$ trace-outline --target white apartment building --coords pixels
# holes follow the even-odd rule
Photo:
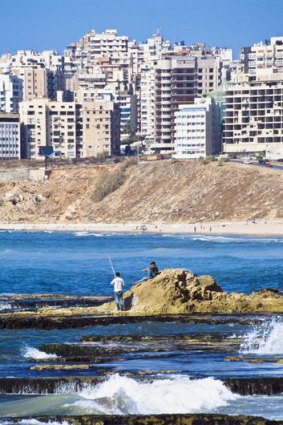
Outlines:
[[[94,30],[89,31],[79,42],[70,44],[65,51],[65,57],[69,58],[78,63],[79,67],[82,68],[96,62],[96,60],[102,57],[111,57],[113,63],[128,63],[128,36],[119,36],[116,29],[108,29],[104,32],[98,33]]]
[[[41,97],[46,95],[55,100],[57,90],[64,90],[65,86],[64,79],[64,59],[62,55],[58,55],[56,51],[49,51],[36,52],[29,50],[20,50],[14,55],[2,55],[0,58],[0,70],[2,67],[2,73],[9,73],[10,75],[14,75],[23,80],[23,94],[24,100],[30,100],[34,97]]]
[[[241,55],[240,57],[241,61],[244,65],[244,69],[245,73],[255,75],[253,74],[262,73],[265,69],[267,73],[274,72],[283,72],[283,36],[279,37],[271,37],[268,42],[261,42],[249,47],[245,47],[241,49]]]
[[[140,86],[140,92],[139,96],[140,100],[139,126],[140,133],[144,136],[146,140],[154,140],[155,128],[155,71],[154,66],[145,65],[141,67]]]
[[[19,103],[22,99],[23,95],[23,91],[22,80],[15,76],[6,73],[4,74],[0,74],[0,110],[8,113],[13,112],[15,113],[19,111]]]
[[[223,142],[223,149],[225,153],[242,154],[252,154],[265,151],[267,156],[271,159],[283,158],[283,73],[280,80],[276,80],[280,74],[273,74],[274,79],[270,76],[270,80],[262,81],[245,82],[241,84],[232,84],[227,86],[225,92],[225,106],[224,119]]]
[[[220,153],[220,129],[217,130],[215,125],[213,108],[214,108],[213,100],[210,98],[197,98],[193,105],[180,105],[175,113],[174,140],[174,153],[173,157],[179,159],[196,159]]]
[[[98,91],[104,88],[106,84],[106,75],[99,70],[94,71],[96,72],[90,73],[84,73],[80,71],[76,75],[77,82],[77,86],[76,91],[81,89],[85,91],[92,90]]]
[[[0,113],[0,160],[15,159],[20,159],[21,155],[20,134],[20,121],[19,114],[7,113]]]

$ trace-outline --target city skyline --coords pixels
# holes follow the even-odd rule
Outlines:
[[[45,3],[34,0],[15,0],[13,4],[6,0],[1,0],[0,31],[0,54],[20,50],[28,49],[38,51],[48,49],[56,50],[61,53],[68,44],[78,40],[87,32],[92,29],[101,32],[108,28],[117,28],[120,35],[128,35],[131,39],[135,39],[139,42],[148,39],[159,27],[165,39],[173,42],[184,41],[188,44],[203,42],[210,46],[229,47],[233,49],[234,57],[238,57],[240,48],[255,43],[263,41],[271,36],[283,35],[282,24],[280,18],[283,11],[283,3],[278,0],[245,0],[232,0],[228,1],[220,0],[200,0],[196,2],[189,0],[176,0],[173,4],[170,0],[156,1],[145,0],[141,1],[120,0],[119,4],[113,0],[103,4],[96,0],[49,0]]]

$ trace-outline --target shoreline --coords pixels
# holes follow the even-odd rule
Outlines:
[[[279,220],[230,221],[187,223],[165,223],[161,222],[147,223],[136,222],[130,223],[37,223],[0,223],[0,231],[24,231],[47,232],[61,232],[110,233],[153,234],[184,234],[207,235],[231,235],[254,236],[274,236],[283,237],[283,218]]]

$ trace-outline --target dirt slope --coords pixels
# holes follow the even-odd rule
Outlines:
[[[283,173],[275,170],[247,167],[239,164],[225,163],[222,167],[213,162],[206,165],[195,162],[160,161],[153,163],[139,163],[128,168],[125,172],[125,181],[119,188],[99,202],[93,202],[93,195],[102,174],[113,173],[118,166],[106,166],[62,168],[52,170],[49,180],[36,182],[0,183],[0,222],[6,223],[13,222],[95,222],[153,222],[158,220],[165,222],[192,222],[202,220],[210,221],[217,220],[244,220],[254,218],[283,218]]]

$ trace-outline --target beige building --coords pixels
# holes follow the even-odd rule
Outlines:
[[[52,146],[53,148],[55,157],[70,158],[76,157],[76,104],[73,102],[64,102],[62,99],[62,92],[58,92],[58,97],[57,101],[52,101],[47,98],[35,99],[28,101],[24,101],[20,103],[20,116],[23,127],[23,135],[24,157],[31,158],[39,159],[39,146]]]
[[[81,135],[78,148],[80,158],[81,157],[95,157],[105,152],[108,155],[118,155],[120,152],[120,116],[119,107],[111,101],[102,99],[98,100],[82,101],[80,105],[80,117]]]
[[[269,80],[246,82],[239,84],[232,84],[227,86],[225,92],[225,106],[224,119],[223,142],[223,149],[225,153],[232,153],[251,154],[259,152],[266,152],[266,156],[270,158],[283,158],[283,74],[280,80],[276,80],[281,74],[272,74]]]
[[[24,150],[24,157],[37,159],[41,158],[39,154],[39,148],[42,146],[53,146],[54,157],[65,158],[85,157],[96,156],[102,153],[107,153],[108,155],[119,154],[120,144],[120,130],[119,132],[120,119],[119,108],[111,101],[103,100],[84,100],[83,92],[78,97],[77,102],[67,102],[63,101],[63,92],[57,92],[57,101],[52,101],[47,98],[37,99],[26,101],[20,103],[20,112],[21,122],[23,125],[22,139]]]
[[[29,101],[33,99],[38,98],[48,97],[48,72],[45,68],[31,67],[21,67],[13,69],[13,74],[15,75],[23,81],[23,101]]]

